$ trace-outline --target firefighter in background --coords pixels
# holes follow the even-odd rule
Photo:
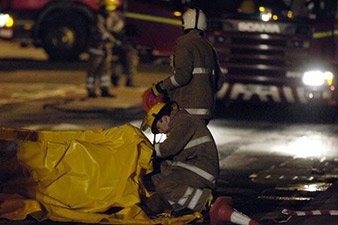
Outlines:
[[[148,126],[154,134],[163,133],[167,134],[167,138],[164,142],[154,144],[154,155],[165,160],[161,164],[161,172],[152,176],[152,181],[155,187],[155,192],[151,197],[144,201],[143,207],[149,216],[158,214],[169,210],[173,210],[172,214],[178,216],[204,210],[207,204],[212,198],[212,191],[216,186],[216,180],[219,174],[219,165],[217,148],[213,138],[210,132],[203,122],[198,118],[188,113],[185,109],[180,109],[176,102],[171,102],[165,103],[161,102],[151,107],[144,119],[140,129],[145,130]]]
[[[120,0],[97,0],[96,2],[99,7],[99,10],[97,16],[97,24],[96,29],[91,41],[91,45],[89,49],[89,65],[88,70],[87,83],[88,97],[93,98],[97,97],[96,90],[96,82],[98,78],[102,97],[116,97],[109,91],[110,81],[109,73],[110,69],[110,63],[107,61],[110,60],[111,54],[111,45],[119,44],[119,43],[110,32],[110,25],[113,23],[110,21],[114,19],[112,12],[121,5]]]
[[[319,0],[293,0],[292,3],[291,9],[295,18],[300,19],[308,18],[314,20],[324,20],[326,23],[331,14],[334,16],[336,12],[336,6],[337,2],[335,1]]]
[[[170,99],[176,102],[189,113],[197,116],[207,124],[213,117],[216,98],[216,92],[222,87],[224,78],[221,73],[218,57],[216,52],[205,36],[204,32],[207,27],[207,18],[203,11],[197,8],[189,8],[183,15],[182,22],[184,34],[176,40],[177,44],[174,50],[174,54],[172,58],[173,75],[159,82],[150,88],[155,98],[161,94],[167,94]]]
[[[111,82],[116,88],[119,84],[119,81],[122,76],[126,76],[125,86],[129,87],[133,87],[134,85],[133,77],[136,72],[139,60],[138,55],[136,50],[129,41],[124,29],[125,27],[125,20],[123,14],[121,10],[115,10],[112,14],[113,20],[111,26],[111,32],[116,39],[122,44],[118,45],[114,45],[112,50],[111,73]]]

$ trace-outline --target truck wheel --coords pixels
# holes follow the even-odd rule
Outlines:
[[[49,56],[50,60],[77,60],[80,54],[86,50],[87,46],[87,25],[84,21],[84,19],[79,16],[72,15],[66,14],[68,15],[57,16],[45,21],[42,32],[42,41],[43,47]]]

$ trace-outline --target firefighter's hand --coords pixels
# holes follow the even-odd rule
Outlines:
[[[159,94],[157,97],[153,94],[152,87],[149,87],[144,93],[142,99],[142,103],[143,109],[147,112],[149,111],[151,107],[160,102],[166,102],[168,101],[167,97],[163,94]]]
[[[165,93],[165,89],[163,87],[163,83],[161,80],[160,82],[152,86],[151,90],[153,95],[156,97],[157,97],[161,94]]]
[[[103,33],[101,37],[102,41],[108,41],[109,40],[109,36],[108,33],[104,33],[104,35]]]
[[[121,47],[122,46],[122,42],[120,40],[116,39],[114,39],[114,44],[117,46]]]

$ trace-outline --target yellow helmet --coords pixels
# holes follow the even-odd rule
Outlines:
[[[104,6],[107,11],[113,11],[122,5],[122,0],[96,0],[96,4],[100,7]]]
[[[252,0],[244,0],[241,4],[240,9],[239,7],[239,12],[242,13],[247,14],[251,14],[255,13],[255,6],[256,8],[254,1]]]
[[[159,102],[151,107],[148,112],[146,116],[145,116],[141,125],[141,128],[143,131],[150,127],[153,134],[158,134],[159,132],[156,126],[157,121],[161,119],[163,115],[171,115],[169,114],[173,111],[177,111],[178,110],[178,106],[176,102],[168,102],[170,103]]]

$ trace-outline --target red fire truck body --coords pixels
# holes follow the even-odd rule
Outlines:
[[[95,14],[98,8],[96,4],[96,0],[63,0],[59,1],[49,0],[32,0],[28,1],[16,0],[0,0],[0,37],[23,42],[32,41],[35,46],[43,47],[52,59],[75,59],[88,48],[89,38],[95,26]],[[142,50],[152,51],[158,54],[169,54],[171,48],[174,44],[175,40],[181,33],[180,18],[180,14],[175,13],[176,5],[170,2],[162,0],[151,0],[147,1],[139,0],[129,0],[124,2],[123,9],[126,17],[127,29],[133,43]],[[1,19],[9,15],[13,22],[6,25],[1,23]]]
[[[175,4],[175,0],[171,3],[167,1],[150,0],[146,1],[138,0],[131,1],[127,1],[125,16],[126,18],[126,23],[129,28],[131,33],[130,38],[133,44],[137,46],[142,46],[144,50],[151,50],[154,55],[170,55],[172,52],[172,48],[175,44],[176,38],[182,34],[181,23],[181,12],[184,8],[179,4]]]

